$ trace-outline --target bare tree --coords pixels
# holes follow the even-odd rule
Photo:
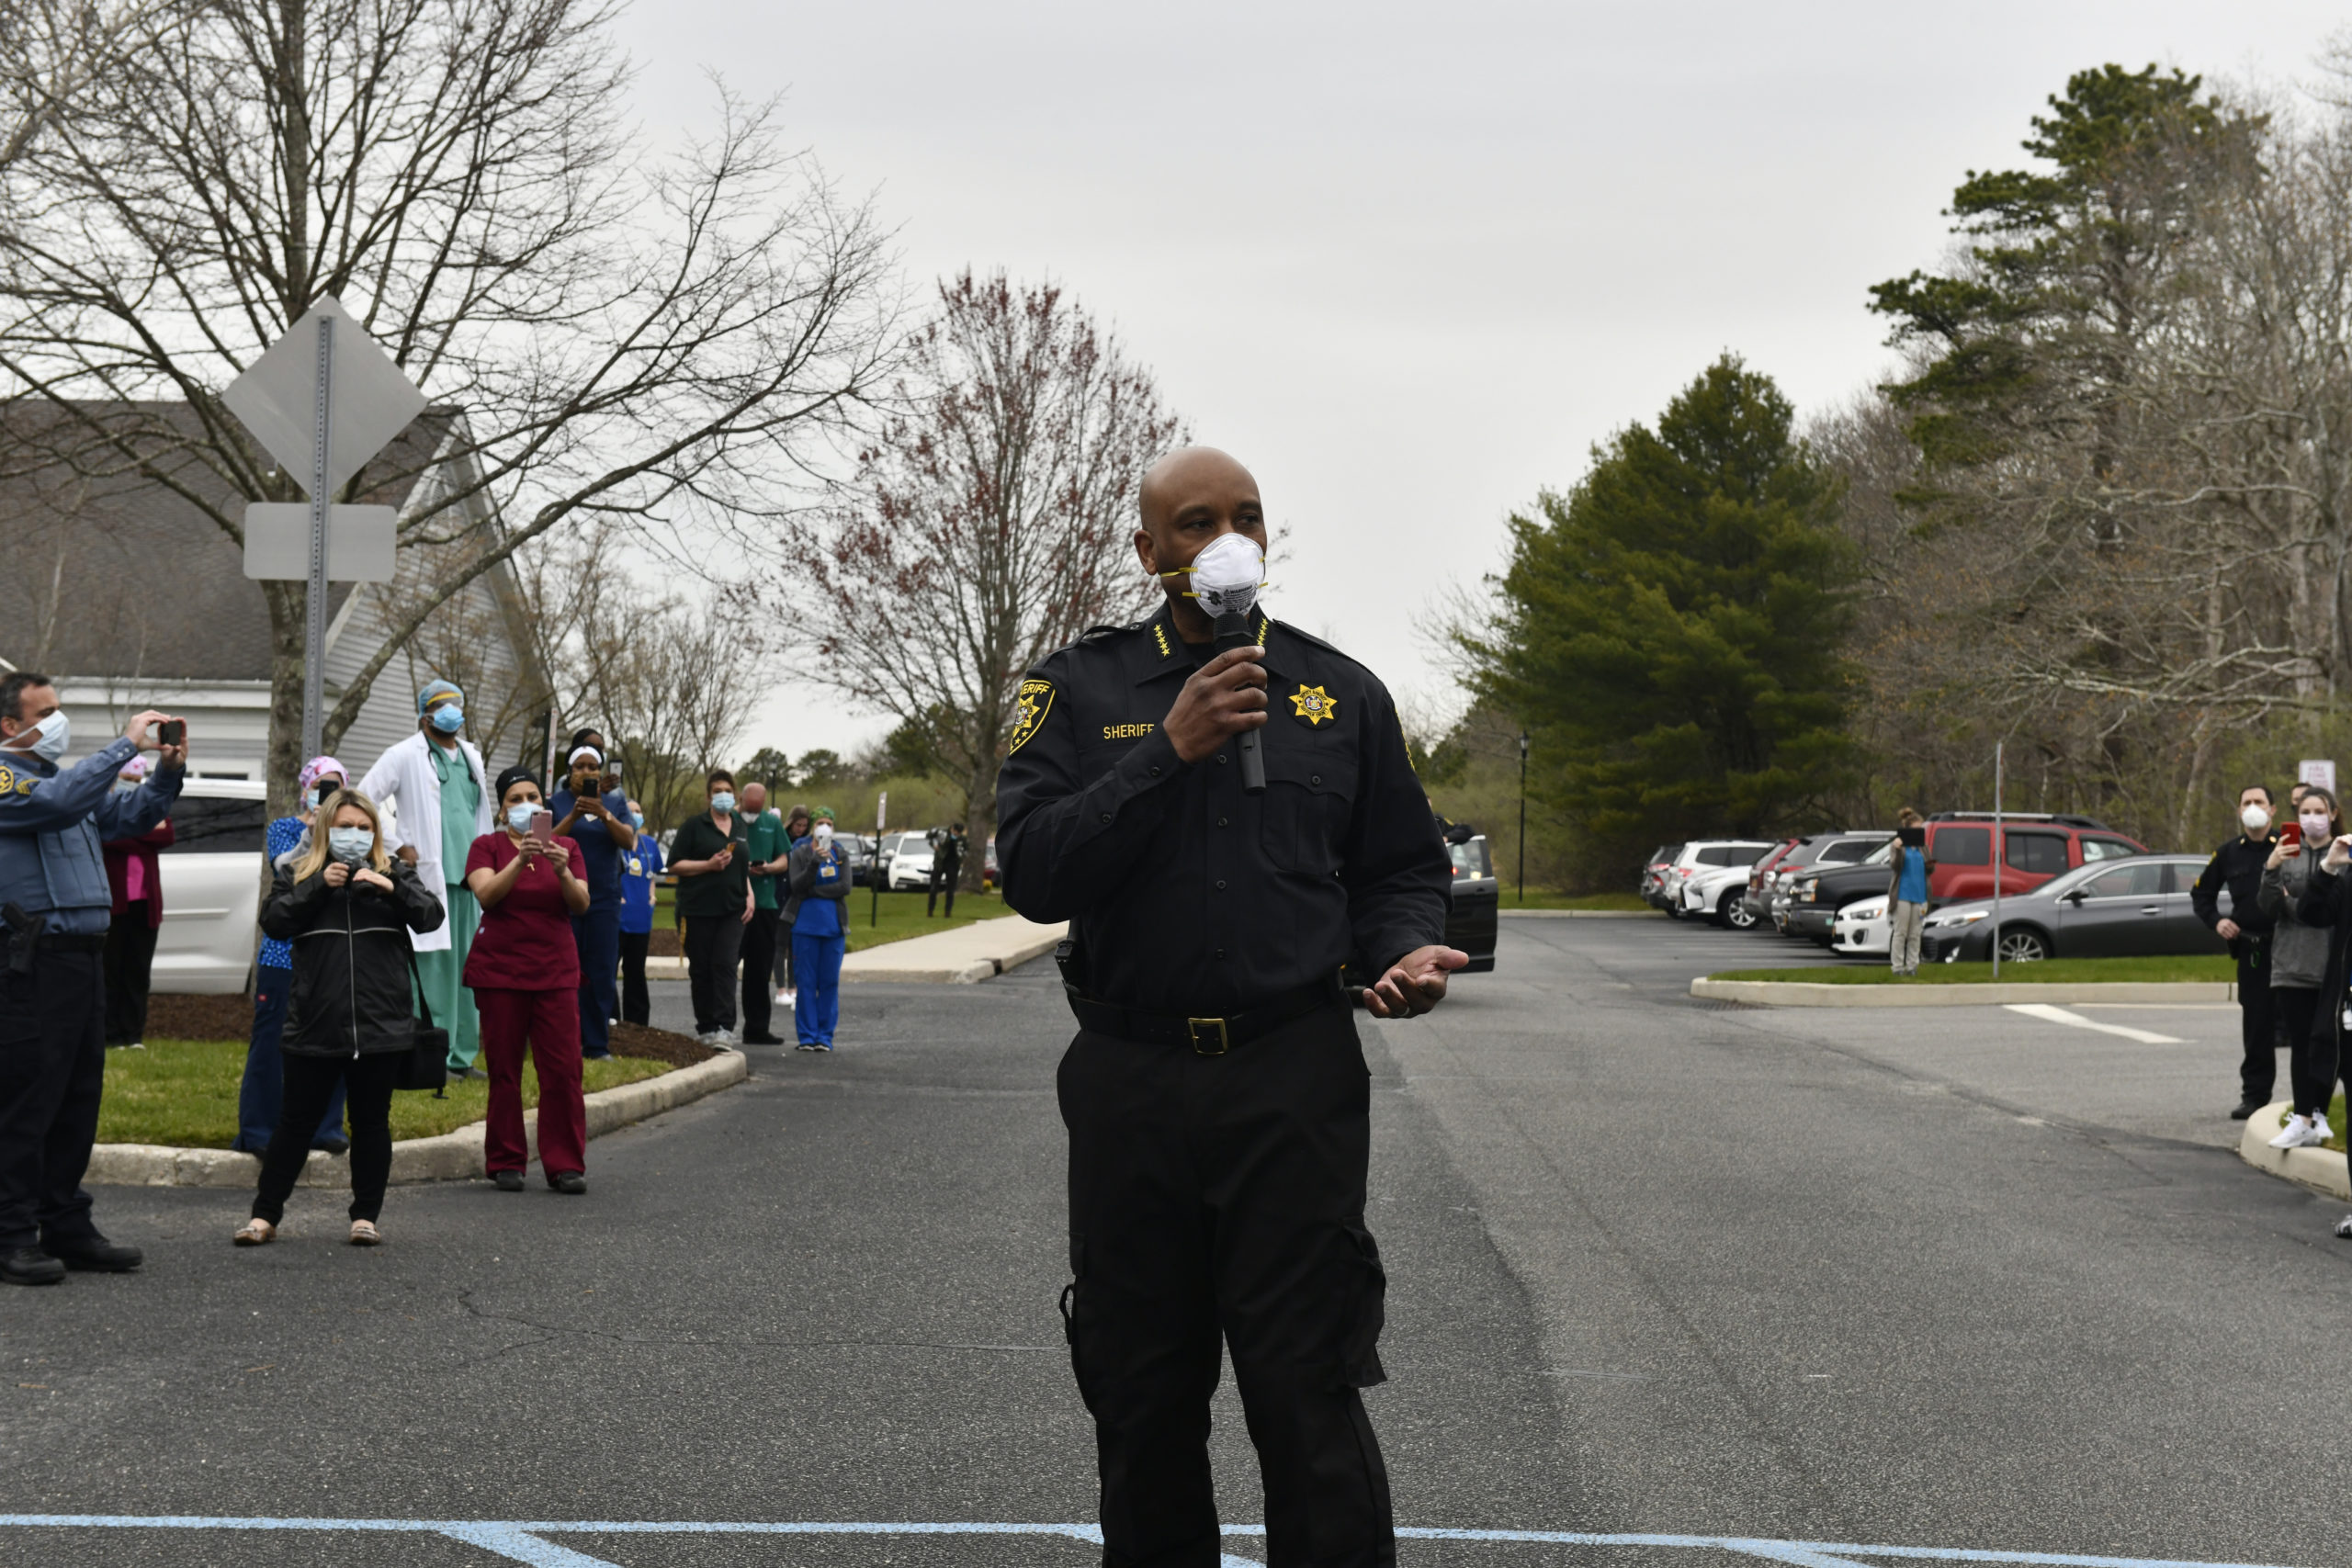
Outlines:
[[[0,10],[0,169],[14,164],[48,131],[74,117],[96,84],[128,65],[179,8],[176,0],[12,0]]]
[[[670,158],[640,155],[618,117],[627,77],[604,0],[235,0],[183,10],[140,57],[1,174],[0,369],[70,416],[74,460],[135,472],[178,491],[241,542],[243,502],[299,497],[220,405],[217,392],[322,296],[335,295],[455,421],[428,457],[380,460],[350,482],[346,495],[395,489],[421,465],[450,465],[470,477],[401,515],[402,549],[434,548],[503,515],[506,525],[437,585],[447,596],[551,529],[601,520],[669,522],[705,510],[770,505],[852,422],[886,375],[897,332],[887,248],[865,208],[842,204],[808,158],[777,141],[773,107],[720,96],[720,119],[708,137]],[[270,777],[280,787],[298,761],[304,587],[265,583],[273,633]],[[341,694],[324,727],[332,746],[432,606],[420,602]],[[192,408],[196,434],[156,412],[158,400]]]
[[[980,843],[994,825],[996,773],[1023,675],[1040,660],[1094,625],[1135,616],[1158,596],[1137,567],[1131,544],[1143,471],[1184,432],[1161,405],[1153,379],[1054,287],[1017,288],[1002,274],[977,280],[968,272],[940,285],[940,312],[910,342],[903,412],[865,453],[844,504],[786,522],[785,541],[804,573],[790,616],[816,654],[811,671],[858,701],[914,727],[941,768],[962,787],[968,832]],[[982,856],[965,863],[975,886]]]

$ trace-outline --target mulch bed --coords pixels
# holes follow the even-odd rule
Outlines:
[[[683,945],[679,931],[673,928],[657,928],[649,932],[648,955],[674,958],[683,957]]]
[[[147,1032],[153,1038],[210,1040],[248,1038],[252,1023],[252,999],[243,995],[211,996],[156,994],[149,999]],[[674,1066],[691,1066],[709,1058],[715,1052],[684,1034],[628,1023],[612,1025],[611,1044],[615,1055],[662,1061]]]

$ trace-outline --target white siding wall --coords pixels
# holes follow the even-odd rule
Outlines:
[[[132,715],[152,708],[184,716],[189,727],[191,773],[262,779],[265,775],[270,696],[266,682],[196,682],[62,675],[57,678],[60,698],[73,727],[73,745],[65,765],[93,754],[123,731]]]

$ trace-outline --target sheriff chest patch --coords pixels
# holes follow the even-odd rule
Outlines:
[[[1023,682],[1017,696],[1015,721],[1008,739],[1008,754],[1018,751],[1037,731],[1050,711],[1054,697],[1054,689],[1050,682],[1032,678]]]
[[[1336,719],[1337,703],[1322,686],[1308,686],[1303,683],[1289,698],[1294,706],[1294,716],[1310,727],[1317,727],[1325,721]]]

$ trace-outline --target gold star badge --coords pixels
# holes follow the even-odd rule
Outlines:
[[[1039,679],[1031,679],[1023,682],[1017,694],[1015,722],[1008,739],[1008,754],[1017,750],[1036,733],[1049,712],[1054,698],[1054,689],[1049,682]]]
[[[1310,687],[1302,683],[1298,691],[1290,697],[1295,708],[1295,716],[1311,727],[1316,727],[1326,721],[1336,717],[1336,701],[1320,686]]]

